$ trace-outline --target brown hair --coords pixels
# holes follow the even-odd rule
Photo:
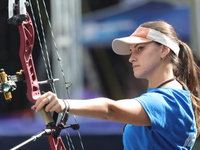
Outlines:
[[[192,52],[189,46],[185,43],[179,40],[175,31],[173,27],[169,24],[164,21],[154,21],[152,22],[148,22],[141,25],[141,27],[144,27],[154,29],[162,33],[163,33],[169,37],[174,41],[179,44],[180,50],[178,57],[177,56],[173,51],[171,51],[169,57],[170,57],[173,64],[173,69],[174,75],[177,79],[178,81],[184,85],[190,90],[191,94],[191,100],[193,105],[195,118],[196,120],[196,124],[198,132],[198,137],[200,133],[200,100],[199,96],[200,96],[199,90],[200,92],[200,87],[199,83],[200,79],[200,72],[199,68],[195,62]]]

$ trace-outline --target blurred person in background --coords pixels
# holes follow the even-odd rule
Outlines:
[[[171,25],[163,21],[154,21],[144,23],[137,28],[129,37],[118,38],[113,40],[112,45],[114,52],[120,55],[130,55],[129,61],[132,65],[134,76],[139,79],[144,79],[148,80],[148,87],[147,92],[138,97],[131,99],[113,100],[103,97],[85,100],[59,99],[56,95],[51,92],[47,92],[40,97],[32,107],[35,110],[39,110],[45,106],[45,110],[47,111],[60,113],[66,110],[71,114],[88,117],[119,122],[126,124],[123,135],[123,144],[125,150],[149,150],[147,149],[157,150],[166,149],[181,150],[186,149],[191,150],[200,132],[200,121],[199,76],[199,69],[194,60],[190,47],[185,43],[179,40],[176,33]]]

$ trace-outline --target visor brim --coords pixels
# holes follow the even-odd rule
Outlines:
[[[136,44],[145,43],[152,42],[153,40],[140,37],[131,36],[129,37],[118,38],[114,40],[113,40],[112,44],[112,48],[115,53],[121,55],[127,55],[131,54],[130,48],[130,44]]]

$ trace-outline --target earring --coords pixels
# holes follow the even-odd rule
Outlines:
[[[163,57],[160,58],[163,60],[165,60],[166,56],[165,54]]]

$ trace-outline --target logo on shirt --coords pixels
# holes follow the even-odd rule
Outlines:
[[[196,139],[196,135],[189,135],[185,142],[183,146],[186,147],[193,147],[194,144]]]

